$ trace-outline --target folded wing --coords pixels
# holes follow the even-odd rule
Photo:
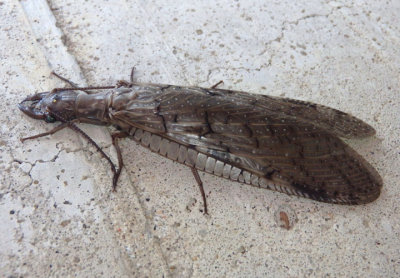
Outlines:
[[[179,87],[173,86],[159,87],[150,84],[148,87],[141,87],[142,99],[136,99],[133,105],[129,105],[114,115],[125,122],[172,139],[181,144],[190,146],[217,159],[227,162],[279,184],[290,194],[305,196],[319,201],[344,204],[361,204],[371,202],[379,196],[383,181],[372,166],[341,140],[338,136],[350,138],[374,135],[374,129],[360,120],[343,112],[327,107],[302,101],[251,94],[241,92],[215,89],[205,89],[194,87]],[[142,101],[143,105],[137,104]]]

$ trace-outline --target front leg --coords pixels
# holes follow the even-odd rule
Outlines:
[[[71,127],[69,126],[74,123],[79,122],[78,118],[69,122],[65,122],[56,127],[51,130],[47,132],[41,133],[33,136],[22,138],[20,138],[20,140],[22,143],[27,140],[37,139],[38,138],[46,136],[51,135],[67,127]]]
[[[117,132],[113,134],[112,135],[112,143],[116,150],[118,159],[118,169],[115,173],[114,171],[113,184],[113,191],[116,191],[117,184],[123,165],[123,160],[121,150],[118,143],[118,139],[120,138],[124,138],[129,136],[130,135],[125,132]]]

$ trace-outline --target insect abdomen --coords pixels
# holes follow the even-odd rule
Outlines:
[[[236,167],[230,164],[214,158],[189,147],[177,143],[173,141],[151,133],[134,127],[130,129],[129,133],[134,140],[150,150],[170,159],[205,172],[239,182],[266,189],[268,189],[292,195],[296,195],[306,197],[304,194],[299,194],[291,189],[280,186],[276,184],[272,181],[245,170]]]
[[[132,127],[129,132],[129,133],[134,140],[150,150],[170,159],[205,172],[221,177],[250,185],[291,195],[314,199],[319,201],[343,204],[353,204],[352,200],[345,198],[328,199],[324,197],[306,193],[291,186],[290,185],[284,186],[278,184],[272,179],[268,179],[255,174],[222,161],[200,152],[194,149],[171,140],[138,128]]]

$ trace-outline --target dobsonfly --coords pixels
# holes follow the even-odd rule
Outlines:
[[[28,97],[19,104],[19,109],[32,118],[53,122],[58,121],[63,122],[51,131],[22,139],[22,141],[52,134],[66,127],[73,129],[90,141],[110,163],[113,174],[114,191],[123,165],[123,161],[118,142],[118,138],[129,137],[154,152],[190,167],[200,188],[204,204],[204,213],[207,213],[206,198],[198,170],[243,183],[258,187],[329,203],[350,205],[365,204],[373,201],[379,197],[382,184],[382,179],[374,168],[363,158],[338,137],[361,138],[374,135],[375,131],[371,126],[348,114],[325,106],[303,101],[216,88],[222,81],[210,88],[190,87],[140,83],[133,82],[133,68],[130,81],[118,81],[117,86],[89,87],[79,88],[66,79],[54,73],[58,77],[70,84],[72,88],[56,88],[49,92],[38,93]],[[76,126],[78,122],[102,125],[115,125],[120,131],[112,135],[112,142],[116,149],[118,158],[118,170],[111,160],[92,139]]]

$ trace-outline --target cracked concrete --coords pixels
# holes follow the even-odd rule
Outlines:
[[[400,273],[399,169],[400,107],[399,96],[400,34],[399,5],[395,2],[365,1],[298,1],[294,2],[206,0],[194,3],[170,1],[122,1],[13,0],[0,2],[0,58],[1,109],[0,168],[1,173],[0,202],[0,275],[7,277],[77,276],[82,277],[323,277],[398,277]],[[48,130],[53,126],[25,117],[15,105],[27,95],[65,85],[49,75],[52,69],[81,85],[108,85],[127,78],[132,66],[136,66],[137,81],[169,84],[209,86],[224,79],[222,87],[318,102],[351,113],[374,126],[378,134],[372,138],[348,142],[382,174],[384,185],[381,197],[372,204],[355,207],[329,205],[230,182],[207,174],[201,174],[209,206],[209,216],[202,215],[202,199],[189,169],[142,148],[129,139],[120,141],[125,164],[117,192],[111,192],[110,167],[90,145],[69,129],[51,136],[21,143],[20,138]],[[116,156],[106,127],[80,125],[115,161]],[[287,214],[288,223],[282,225],[281,211]]]

